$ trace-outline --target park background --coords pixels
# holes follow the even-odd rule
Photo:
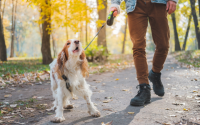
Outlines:
[[[0,21],[1,25],[0,32],[0,60],[4,61],[8,59],[25,57],[38,58],[43,58],[43,64],[49,64],[57,55],[65,43],[69,39],[78,39],[83,43],[84,47],[89,43],[96,34],[102,24],[106,22],[109,8],[111,4],[111,0],[0,0],[0,14],[1,18]],[[199,28],[200,12],[199,4],[200,0],[178,0],[176,12],[168,16],[170,31],[170,52],[179,51],[196,50],[200,49],[200,32]],[[120,7],[122,12],[115,18],[113,26],[107,26],[102,29],[99,35],[86,51],[88,57],[94,56],[98,54],[107,56],[109,51],[109,55],[116,54],[131,54],[133,46],[129,35],[129,31],[127,25],[127,15],[125,9],[125,2],[123,1]],[[146,36],[147,40],[147,52],[154,51],[155,49],[149,24]],[[95,59],[91,60],[95,62]]]

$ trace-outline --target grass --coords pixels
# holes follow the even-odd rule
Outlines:
[[[29,72],[36,72],[45,71],[43,70],[49,71],[50,69],[49,70],[49,65],[42,65],[42,60],[40,59],[28,59],[30,60],[25,59],[23,60],[10,60],[6,62],[0,62],[0,76],[10,73],[8,74],[14,74],[18,73],[19,74],[23,74]]]
[[[48,71],[50,70],[49,65],[43,65],[41,59],[25,58],[22,59],[18,58],[12,58],[12,60],[10,59],[6,62],[0,62],[0,77],[2,77],[2,75],[5,75],[5,77],[9,76],[13,74],[22,74],[30,72],[35,72]],[[99,63],[89,62],[89,67],[95,67],[93,68],[107,64],[115,64],[120,63],[126,61],[132,61],[132,56],[128,55],[110,55],[107,61],[102,63]],[[97,71],[101,73],[106,71],[105,67],[103,67]],[[96,71],[92,72],[95,73],[96,73]],[[10,74],[10,75],[6,75],[6,74]]]
[[[174,53],[175,57],[178,61],[186,64],[191,65],[195,67],[200,67],[200,50],[191,50],[189,51],[184,51],[176,52]]]

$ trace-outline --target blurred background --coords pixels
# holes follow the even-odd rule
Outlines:
[[[49,64],[54,57],[55,59],[65,43],[68,39],[78,39],[83,43],[84,47],[91,41],[103,23],[105,23],[107,18],[109,8],[111,4],[111,0],[0,0],[0,60],[3,61],[15,59],[31,59],[37,58],[41,59],[43,64]],[[179,0],[176,12],[168,17],[170,29],[170,52],[178,51],[195,50],[200,49],[200,32],[199,28],[200,14],[200,0]],[[132,43],[130,39],[127,23],[127,15],[125,11],[125,3],[124,0],[120,6],[122,12],[115,18],[113,26],[107,26],[103,28],[98,36],[86,51],[88,59],[90,62],[105,60],[108,56],[118,54],[132,54]],[[146,36],[147,40],[147,52],[155,51],[155,49],[149,24]]]

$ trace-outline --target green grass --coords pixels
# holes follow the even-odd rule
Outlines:
[[[14,74],[18,73],[19,74],[23,74],[29,72],[36,72],[45,71],[43,70],[49,71],[50,69],[49,70],[49,65],[42,65],[42,61],[39,59],[34,59],[28,60],[24,59],[26,60],[10,60],[6,62],[0,62],[0,78],[4,73],[4,75],[8,73],[10,74]]]
[[[13,59],[6,62],[1,62],[0,60],[0,76],[1,78],[3,74],[4,75],[6,76],[3,77],[10,77],[10,75],[14,74],[22,74],[32,72],[40,72],[46,70],[44,71],[48,71],[50,70],[49,65],[43,65],[41,59],[27,58],[22,59],[20,58],[10,58]],[[89,62],[89,67],[97,67],[101,65],[108,64],[116,63],[120,63],[124,61],[132,61],[132,54],[131,56],[129,55],[117,54],[119,55],[110,55],[107,61],[99,63]],[[101,73],[107,71],[105,68],[101,68],[99,72]],[[95,71],[94,71],[93,74],[97,72]],[[5,74],[10,74],[8,75]]]
[[[200,67],[200,50],[193,50],[191,51],[187,51],[175,52],[174,54],[176,58],[178,61],[186,64],[191,65],[195,67]]]

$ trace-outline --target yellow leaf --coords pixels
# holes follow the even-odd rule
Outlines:
[[[114,80],[118,81],[120,79],[118,78]]]
[[[182,110],[187,111],[189,110],[185,108]]]
[[[4,95],[5,98],[11,97],[13,95]]]
[[[128,114],[134,114],[134,112],[128,112]]]
[[[121,91],[130,91],[128,89],[124,89]]]

